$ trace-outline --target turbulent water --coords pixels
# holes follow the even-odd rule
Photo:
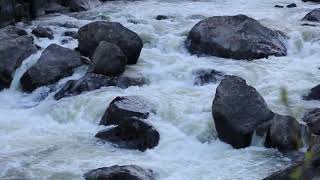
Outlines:
[[[69,39],[68,43],[62,44],[64,28],[54,25],[70,22],[80,26],[95,20],[104,20],[117,21],[136,32],[143,38],[144,46],[138,64],[127,68],[127,73],[139,73],[150,79],[150,85],[139,87],[131,87],[125,90],[113,87],[106,87],[74,97],[54,101],[52,92],[44,101],[40,101],[46,92],[46,88],[41,88],[31,94],[21,93],[19,78],[38,58],[41,52],[28,58],[15,74],[14,80],[10,88],[0,93],[0,179],[12,178],[37,180],[42,179],[60,180],[65,179],[81,179],[82,174],[93,168],[115,165],[135,164],[155,171],[159,180],[175,180],[186,179],[191,180],[228,179],[261,179],[290,164],[290,160],[282,156],[277,150],[264,148],[257,143],[248,148],[237,150],[217,139],[211,112],[211,106],[218,83],[204,86],[193,86],[194,76],[193,71],[203,68],[211,68],[242,77],[261,93],[272,110],[281,113],[291,113],[299,118],[305,109],[320,106],[319,102],[303,101],[301,97],[312,87],[319,83],[320,77],[319,69],[320,63],[320,34],[319,27],[302,26],[301,18],[308,12],[318,6],[296,0],[298,8],[275,9],[274,4],[287,5],[293,0],[202,0],[196,1],[146,0],[134,2],[110,2],[90,11],[81,13],[44,17],[27,26],[28,30],[38,24],[50,26],[54,30],[55,40],[35,39],[36,44],[45,47],[54,42],[70,48],[77,47],[77,41]],[[205,17],[216,15],[234,15],[242,13],[254,18],[268,27],[285,32],[289,38],[288,43],[288,55],[284,57],[272,57],[250,62],[232,60],[214,57],[200,57],[192,56],[183,48],[183,42],[192,26]],[[99,121],[110,101],[118,95],[143,95],[157,106],[157,113],[149,118],[162,136],[160,142],[154,149],[143,152],[121,149],[107,143],[103,143],[94,138],[95,133],[104,128],[98,126]],[[290,104],[290,112],[280,101],[280,88],[287,88]],[[58,83],[62,84],[69,79],[77,79],[84,74],[86,67],[80,67],[73,76],[62,80]],[[157,15],[167,15],[170,19],[161,21],[154,20]]]

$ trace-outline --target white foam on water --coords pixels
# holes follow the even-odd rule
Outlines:
[[[261,179],[291,163],[276,150],[255,146],[237,150],[217,139],[211,112],[211,106],[218,83],[199,87],[193,85],[193,71],[202,68],[208,68],[243,77],[261,93],[272,110],[281,113],[288,113],[286,107],[280,102],[280,89],[284,87],[287,89],[292,112],[300,116],[304,109],[319,106],[319,102],[302,100],[302,96],[312,87],[319,83],[320,77],[319,69],[320,65],[320,44],[318,27],[301,26],[301,18],[312,9],[318,7],[310,3],[304,3],[299,0],[294,1],[299,7],[291,9],[285,8],[281,9],[273,8],[275,4],[286,5],[293,2],[284,0],[258,0],[254,1],[242,0],[163,1],[151,0],[132,2],[109,2],[91,11],[72,14],[71,17],[65,15],[42,18],[34,22],[30,29],[38,24],[50,26],[54,30],[55,38],[52,42],[47,39],[36,39],[35,42],[43,48],[54,42],[69,48],[74,48],[78,45],[74,39],[62,44],[64,27],[53,26],[58,23],[71,22],[79,26],[95,20],[107,19],[120,22],[140,35],[145,43],[138,64],[128,67],[127,71],[138,72],[150,79],[151,84],[147,86],[129,88],[125,90],[113,87],[105,87],[95,91],[87,92],[75,97],[65,98],[58,101],[53,100],[52,93],[42,102],[33,100],[42,91],[38,90],[30,95],[21,92],[19,85],[19,78],[36,60],[40,53],[29,58],[16,73],[11,88],[0,92],[0,177],[16,177],[30,179],[80,179],[83,174],[90,169],[114,165],[134,164],[155,170],[159,179],[168,180],[185,179],[196,180],[219,179]],[[288,55],[284,57],[273,57],[249,62],[232,60],[214,57],[202,57],[192,56],[182,47],[188,31],[203,17],[218,15],[233,15],[242,13],[254,18],[269,27],[283,31],[288,35]],[[118,95],[141,95],[155,104],[158,113],[149,118],[162,136],[159,145],[152,150],[142,152],[117,148],[107,143],[102,143],[94,138],[95,133],[104,128],[98,126],[99,121],[109,103]],[[170,19],[159,21],[155,20],[156,15],[167,15]],[[79,78],[85,71],[80,69],[72,78]]]

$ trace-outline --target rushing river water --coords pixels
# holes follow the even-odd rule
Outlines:
[[[272,110],[281,113],[288,113],[287,108],[280,101],[280,89],[284,87],[288,92],[292,113],[299,118],[306,108],[319,107],[320,103],[313,101],[307,102],[301,98],[312,87],[319,83],[320,77],[319,69],[320,65],[320,27],[301,26],[301,17],[318,6],[296,0],[297,8],[274,8],[275,4],[286,5],[293,2],[289,0],[202,0],[196,1],[146,0],[134,2],[110,2],[90,11],[75,14],[45,17],[33,22],[29,29],[38,24],[50,26],[54,30],[55,40],[35,39],[36,44],[45,47],[52,43],[57,43],[70,48],[77,47],[77,41],[71,40],[65,44],[60,43],[65,38],[61,34],[67,30],[54,24],[68,22],[81,26],[95,20],[104,20],[117,21],[139,34],[145,43],[138,64],[127,67],[126,73],[139,73],[150,79],[150,85],[139,87],[131,87],[125,90],[113,87],[106,87],[74,97],[54,101],[51,93],[43,102],[39,100],[45,91],[44,87],[30,95],[21,92],[19,82],[21,75],[40,57],[40,52],[27,59],[17,71],[10,89],[0,92],[0,179],[12,178],[36,180],[44,179],[57,180],[81,179],[82,174],[93,168],[115,165],[135,164],[155,171],[159,180],[202,180],[219,179],[223,180],[246,179],[261,179],[290,164],[290,160],[282,156],[277,150],[265,148],[256,144],[244,149],[237,150],[217,140],[211,110],[211,106],[218,83],[204,86],[193,86],[194,76],[192,71],[203,68],[211,68],[242,77],[260,92]],[[225,59],[214,57],[200,57],[192,56],[183,48],[183,42],[192,26],[205,17],[216,15],[234,15],[242,13],[254,18],[268,27],[285,32],[289,38],[288,43],[288,55],[284,57],[273,57],[250,62]],[[142,152],[117,148],[108,143],[104,144],[94,138],[95,133],[104,128],[98,126],[99,121],[110,101],[120,95],[143,95],[156,105],[158,113],[149,118],[162,136],[160,142],[154,149]],[[85,67],[80,67],[72,77],[61,80],[61,84],[68,79],[78,79],[85,71]],[[157,15],[167,15],[170,19],[161,21],[154,20]]]

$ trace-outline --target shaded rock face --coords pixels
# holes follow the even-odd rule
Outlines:
[[[213,116],[218,136],[221,140],[231,145],[235,148],[242,148],[246,147],[250,145],[252,136],[257,127],[262,124],[269,121],[273,118],[274,114],[268,107],[263,98],[254,88],[246,84],[245,80],[239,77],[233,76],[226,76],[221,82],[217,88],[215,97],[213,102],[212,109]]]
[[[307,125],[313,134],[320,135],[320,108],[317,108],[313,109],[306,113],[302,119]]]
[[[106,167],[95,169],[90,171],[83,175],[86,180],[155,180],[153,171],[148,169],[144,169],[141,167],[134,165],[129,165],[121,166],[115,165],[117,166]]]
[[[305,21],[319,22],[320,20],[320,8],[316,8],[318,9],[315,9],[310,12],[304,17],[303,18],[302,20]]]
[[[140,55],[141,50],[143,46],[142,40],[137,34],[130,30],[125,27],[119,23],[113,22],[97,21],[99,22],[94,22],[86,25],[80,28],[78,32],[79,49],[82,54],[86,56],[92,57],[95,50],[101,41],[105,41],[116,45],[121,48],[123,52],[127,57],[127,64],[136,64]]]
[[[306,100],[320,100],[320,84],[316,86],[311,89],[308,95],[303,98]]]
[[[224,78],[224,73],[217,71],[213,69],[200,69],[193,72],[193,73],[195,76],[194,85],[202,86],[211,83],[216,83]]]
[[[33,66],[22,76],[21,80],[22,87],[24,91],[30,92],[34,90],[39,87],[52,84],[57,82],[62,78],[69,76],[73,73],[73,69],[78,66],[82,65],[82,61],[80,59],[80,55],[76,52],[72,50],[62,47],[56,44],[51,44],[42,54],[40,58],[37,63]]]
[[[263,26],[257,21],[244,15],[238,15],[236,16],[214,16],[201,21],[193,27],[189,34],[186,42],[186,46],[190,53],[200,55],[211,55],[225,58],[242,59],[250,60],[254,59],[265,58],[269,56],[286,56],[287,50],[283,41],[284,37],[277,31],[271,30]]]
[[[13,26],[7,26],[7,27],[0,29],[0,42],[1,40],[0,47],[0,84],[3,88],[7,88],[10,86],[15,70],[21,65],[24,60],[32,54],[38,51],[33,42],[33,38],[27,35],[27,32],[21,29],[17,28]]]
[[[101,41],[95,51],[92,58],[92,62],[89,68],[89,72],[106,75],[107,76],[116,76],[122,74],[125,70],[125,69],[127,62],[127,58],[120,48],[116,45],[105,41]]]
[[[15,22],[15,16],[14,9],[15,9],[13,0],[1,0],[0,3],[0,28],[4,27]]]
[[[115,77],[111,77],[98,74],[91,73],[87,73],[86,75],[78,80],[71,80],[66,83],[54,96],[55,99],[58,100],[62,98],[67,97],[78,95],[82,93],[82,92],[91,91],[98,89],[102,87],[111,86],[117,86],[124,89],[129,87],[132,86],[141,86],[145,84],[146,84],[146,79],[142,77],[129,77],[125,76]]]
[[[43,27],[39,26],[36,27],[36,28],[32,30],[32,34],[36,35],[35,36],[39,38],[43,38],[54,39],[53,32],[50,28]]]
[[[89,10],[90,9],[98,5],[99,3],[100,5],[100,1],[98,0],[69,0],[70,2],[69,1],[69,6],[71,10],[72,11],[76,12]]]
[[[100,124],[101,125],[119,125],[120,122],[126,119],[128,119],[132,117],[137,117],[142,119],[146,119],[148,118],[150,113],[155,113],[155,111],[151,103],[150,103],[142,97],[138,96],[124,96],[122,97],[116,97],[109,105],[109,106],[101,119]]]
[[[297,150],[301,147],[302,143],[300,132],[300,125],[296,120],[296,119],[290,116],[278,115],[277,113],[272,120],[270,128],[265,143],[267,147],[274,147],[278,149],[283,152],[294,151],[292,150]]]
[[[160,139],[160,135],[156,129],[150,124],[141,119],[134,117],[124,118],[116,122],[118,126],[113,128],[104,130],[97,133],[94,137],[105,140],[114,144],[122,148],[132,149],[136,149],[142,151],[153,148],[158,145]]]

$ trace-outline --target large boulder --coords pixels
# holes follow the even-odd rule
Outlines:
[[[21,29],[17,28],[13,26],[7,26],[7,27],[0,29],[0,42],[1,40],[0,47],[0,84],[3,88],[7,88],[10,86],[15,70],[21,65],[24,60],[32,54],[38,51],[33,42],[33,38],[27,35],[27,32]]]
[[[262,96],[252,87],[248,85],[245,80],[239,77],[233,76],[225,76],[217,88],[215,96],[212,107],[212,112],[215,123],[217,133],[219,138],[223,141],[230,144],[235,148],[243,148],[249,146],[251,142],[252,136],[254,132],[258,126],[269,121],[273,118],[274,114],[268,107]]]
[[[303,98],[306,100],[320,100],[320,84],[316,86],[311,89],[308,95]]]
[[[145,84],[146,84],[146,79],[142,77],[132,77],[128,76],[112,77],[101,75],[102,74],[87,73],[87,74],[78,80],[71,80],[66,83],[54,96],[55,99],[58,100],[65,97],[73,96],[81,94],[83,92],[92,91],[98,89],[102,87],[112,86],[116,86],[124,89],[129,87],[132,86],[141,86]]]
[[[302,143],[301,134],[301,128],[300,124],[296,121],[296,119],[290,116],[287,116],[275,114],[274,118],[272,120],[270,128],[267,135],[265,145],[268,147],[274,147],[278,149],[283,152],[285,152],[297,150],[301,147]]]
[[[320,20],[320,8],[316,8],[318,9],[315,9],[310,12],[306,15],[304,16],[302,20],[305,21],[319,22]]]
[[[13,0],[0,0],[0,28],[6,26],[15,22],[15,5]]]
[[[93,73],[106,75],[107,76],[116,76],[122,74],[125,70],[125,69],[127,62],[127,58],[126,56],[118,46],[105,41],[101,41],[95,51],[92,58],[92,62],[89,68],[89,71]]]
[[[320,135],[320,108],[316,108],[314,109],[313,109],[305,113],[304,117],[302,119],[307,125],[313,134]]]
[[[144,120],[136,117],[132,117],[123,119],[117,121],[118,126],[98,132],[95,137],[112,143],[122,148],[133,149],[144,151],[148,149],[151,149],[158,145],[160,139],[160,135],[156,129],[150,124]]]
[[[80,60],[80,56],[77,52],[67,48],[62,47],[56,44],[52,44],[45,49],[37,63],[33,66],[22,76],[21,80],[22,87],[24,91],[30,92],[34,90],[39,87],[52,84],[57,82],[62,78],[69,76],[73,73],[73,69],[78,66],[82,65],[82,61]]]
[[[137,117],[142,119],[146,119],[149,117],[150,113],[155,113],[155,111],[152,104],[149,102],[144,98],[140,96],[125,96],[121,97],[116,97],[109,105],[102,118],[101,117],[100,125],[119,125],[120,122],[126,119],[128,119],[132,117]]]
[[[190,53],[200,55],[211,55],[225,58],[242,59],[250,60],[254,59],[265,58],[269,56],[284,56],[287,54],[287,50],[283,41],[284,37],[282,33],[266,28],[257,21],[244,15],[237,15],[235,16],[214,16],[201,21],[193,27],[189,34],[186,42],[186,46]]]
[[[117,22],[112,22],[98,21],[86,25],[80,28],[78,32],[79,49],[83,55],[87,56],[92,57],[95,50],[101,41],[106,41],[115,44],[120,47],[123,52],[127,57],[127,64],[136,64],[140,55],[143,46],[142,39],[135,33]]]
[[[143,168],[135,165],[128,165],[122,166],[114,165],[116,166],[106,167],[100,168],[92,170],[84,174],[84,176],[85,180],[155,180],[154,174],[152,170],[146,169]]]
[[[100,1],[98,0],[68,0],[70,1],[69,6],[71,10],[72,11],[77,12],[81,11],[85,11],[91,9],[100,4]]]

